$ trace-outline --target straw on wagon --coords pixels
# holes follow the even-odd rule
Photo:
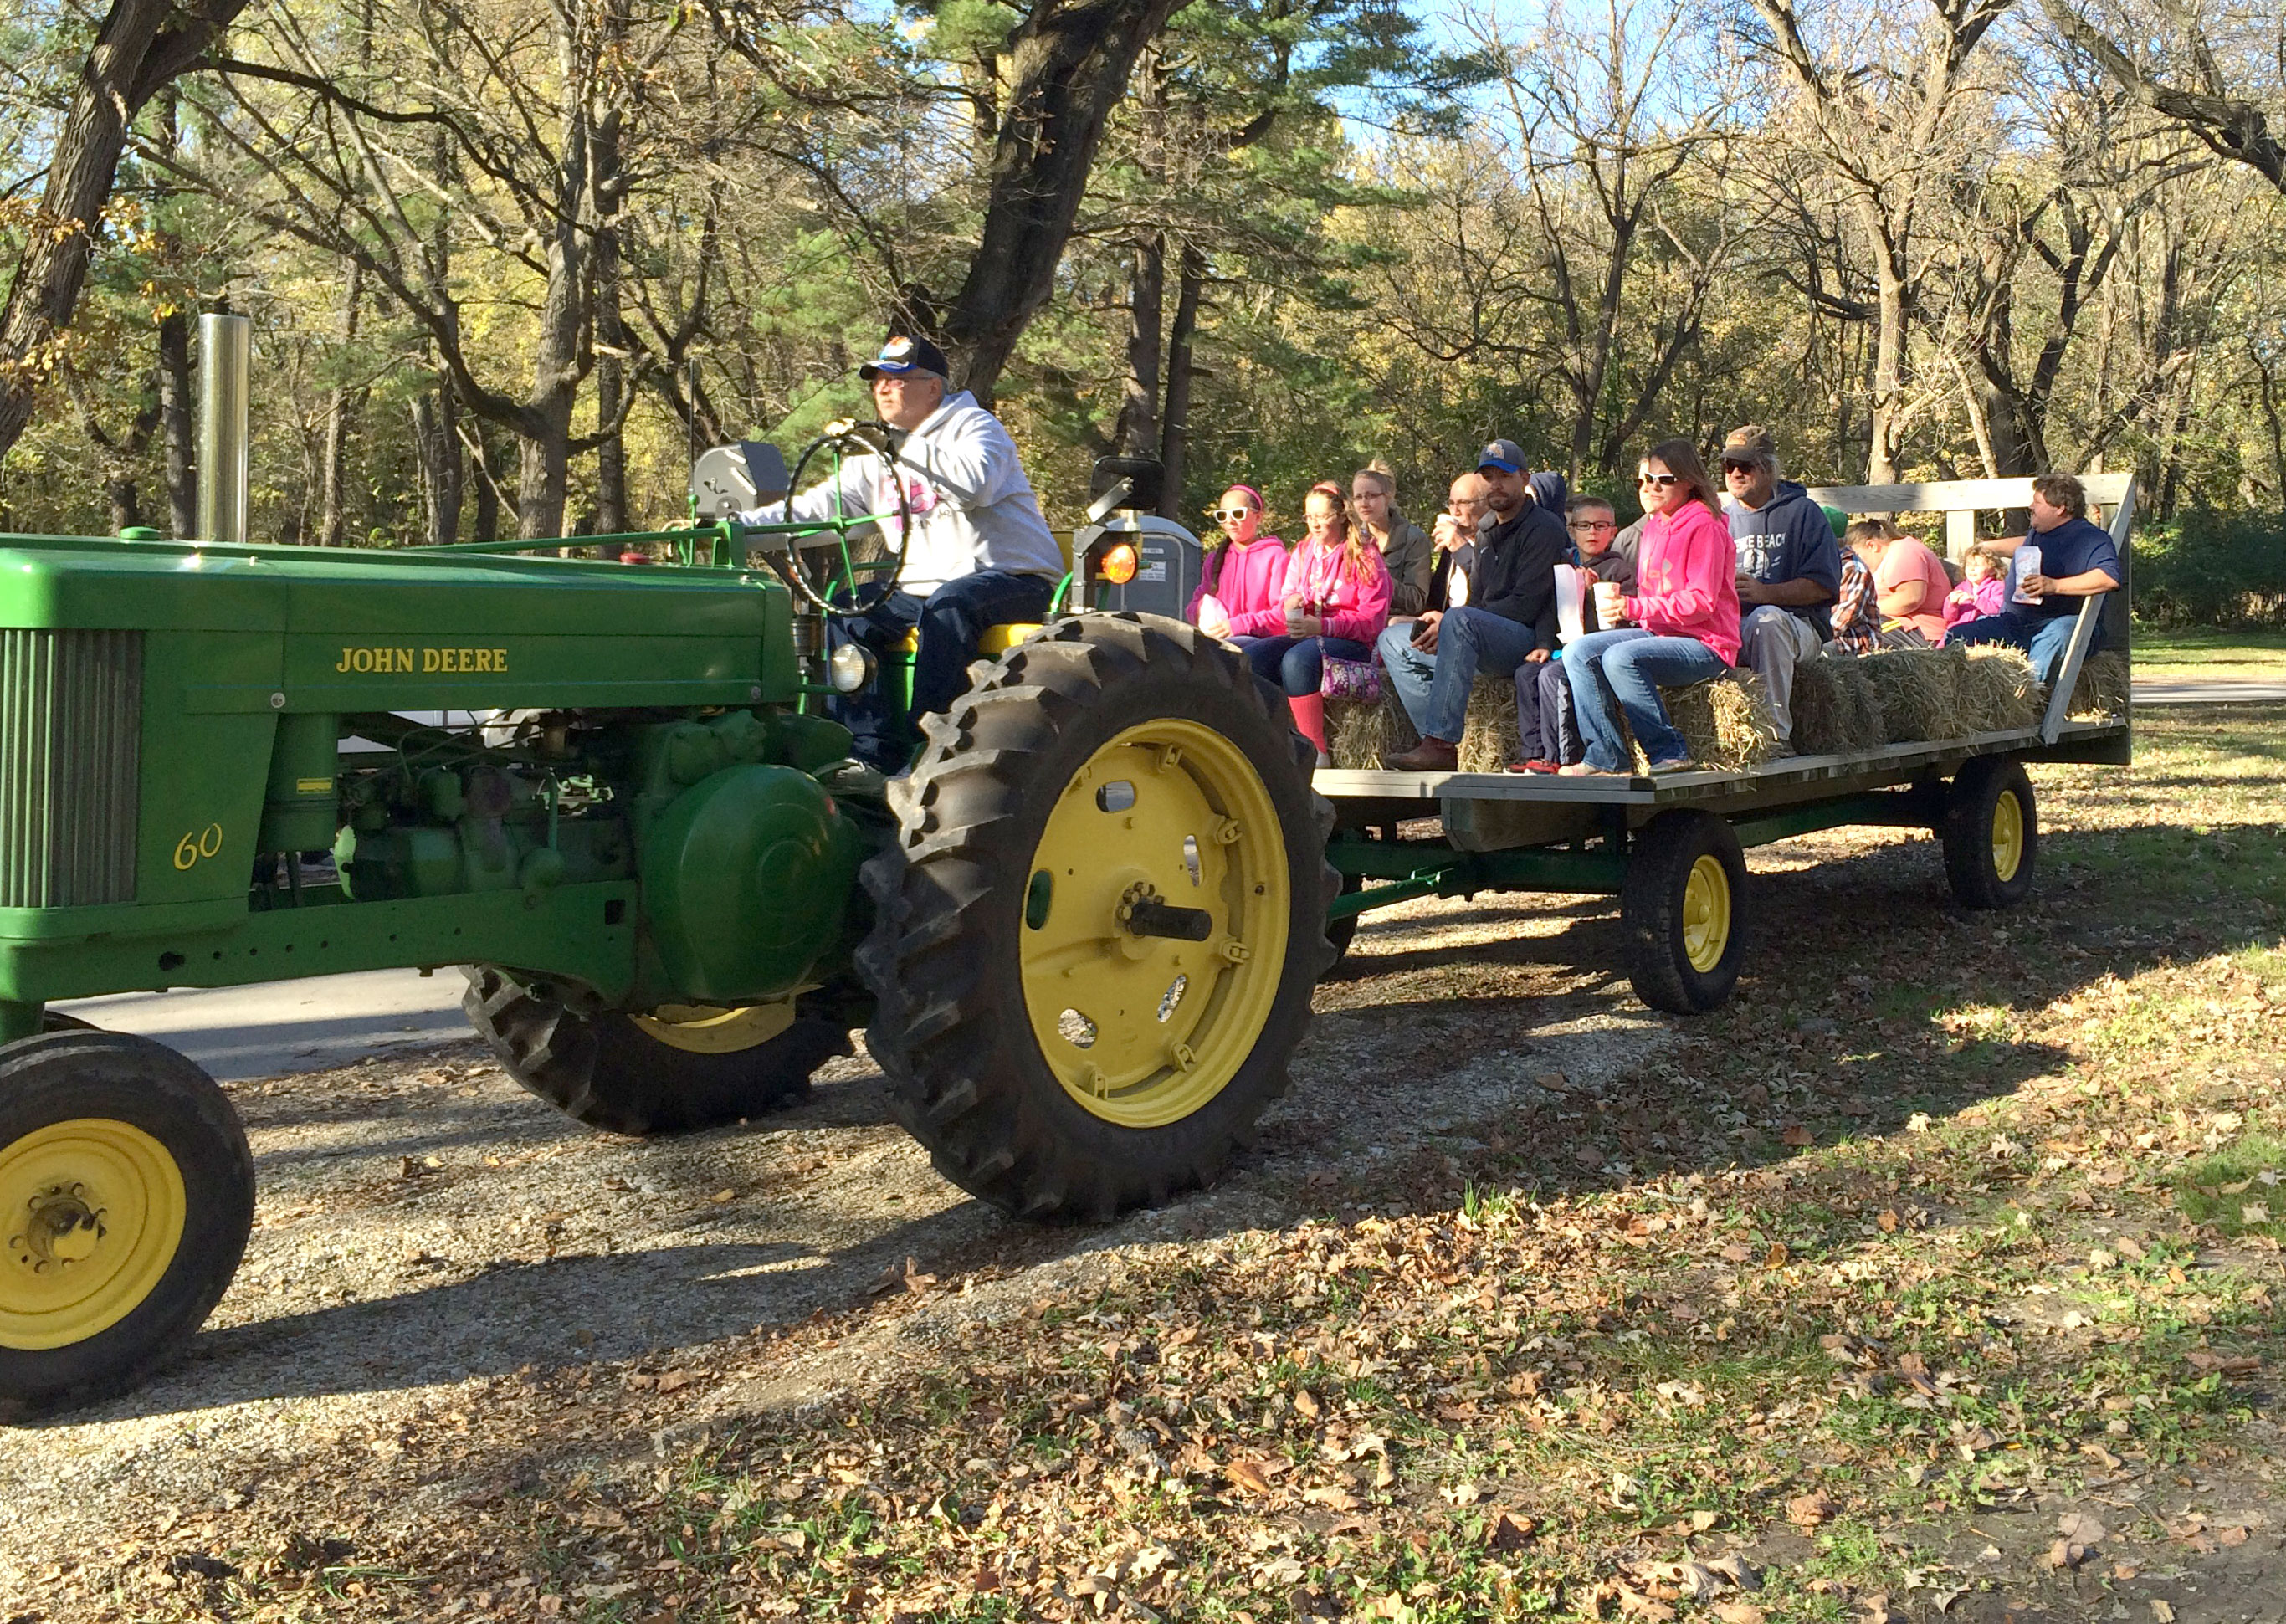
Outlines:
[[[1888,743],[1899,744],[1953,738],[1964,734],[1955,658],[1948,658],[1943,650],[1901,649],[1876,652],[1857,661],[1879,700]]]
[[[2045,703],[2043,691],[2024,653],[2009,646],[1974,645],[1964,650],[1965,662],[1960,674],[1961,709],[1972,732],[2018,729],[2037,726],[2042,719]]]
[[[1329,701],[1326,706],[1328,753],[1337,769],[1380,770],[1384,755],[1407,751],[1418,742],[1418,736],[1392,690],[1385,682],[1383,700],[1370,705],[1349,701]]]
[[[1497,774],[1512,762],[1539,754],[1540,740],[1535,737],[1529,751],[1522,749],[1517,721],[1515,686],[1511,679],[1478,674],[1474,682],[1467,708],[1463,734],[1457,751],[1460,771]]]
[[[1843,661],[1818,654],[1796,662],[1791,700],[1793,721],[1792,741],[1797,752],[1807,756],[1841,753],[1857,747],[1851,733],[1851,702],[1837,674]]]
[[[1683,737],[1692,760],[1704,769],[1744,771],[1772,759],[1777,754],[1777,730],[1765,684],[1756,673],[1742,670],[1681,689],[1663,688],[1659,691],[1672,723]],[[1648,763],[1638,745],[1635,751],[1639,769],[1647,770]]]
[[[2085,658],[2067,712],[2074,719],[2124,715],[2127,710],[2131,682],[2128,658],[2115,650],[2105,650]]]

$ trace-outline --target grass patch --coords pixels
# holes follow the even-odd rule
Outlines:
[[[2274,1241],[2286,1241],[2286,1139],[2267,1132],[2253,1131],[2185,1168],[2174,1181],[2177,1202],[2187,1218],[2232,1236],[2261,1235]]]

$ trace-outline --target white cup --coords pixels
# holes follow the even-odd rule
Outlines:
[[[1597,580],[1594,586],[1593,592],[1599,626],[1604,629],[1611,629],[1621,624],[1624,619],[1621,606],[1622,590],[1618,582]]]

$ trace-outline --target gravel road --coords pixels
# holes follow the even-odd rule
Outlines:
[[[1255,1226],[1337,1203],[1343,1169],[1477,1147],[1477,1135],[1551,1078],[1591,1089],[1657,1052],[1669,1031],[1603,968],[1618,958],[1615,915],[1601,902],[1415,902],[1362,929],[1346,974],[1319,989],[1320,1019],[1257,1146],[1214,1193],[1106,1228],[1044,1230],[1012,1223],[943,1182],[887,1113],[879,1073],[863,1055],[831,1066],[807,1103],[750,1125],[650,1143],[591,1134],[524,1093],[472,1040],[340,1068],[227,1084],[248,1124],[261,1186],[247,1261],[191,1357],[135,1395],[55,1423],[0,1435],[0,1576],[118,1530],[228,1505],[271,1464],[451,1409],[491,1379],[524,1369],[679,1352],[858,1301],[911,1260],[939,1278],[1067,1270],[1075,1257]]]

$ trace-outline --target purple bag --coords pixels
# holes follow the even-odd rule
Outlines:
[[[1321,698],[1328,700],[1342,700],[1370,705],[1380,704],[1383,694],[1383,674],[1379,666],[1370,661],[1357,661],[1327,656],[1322,658]]]

